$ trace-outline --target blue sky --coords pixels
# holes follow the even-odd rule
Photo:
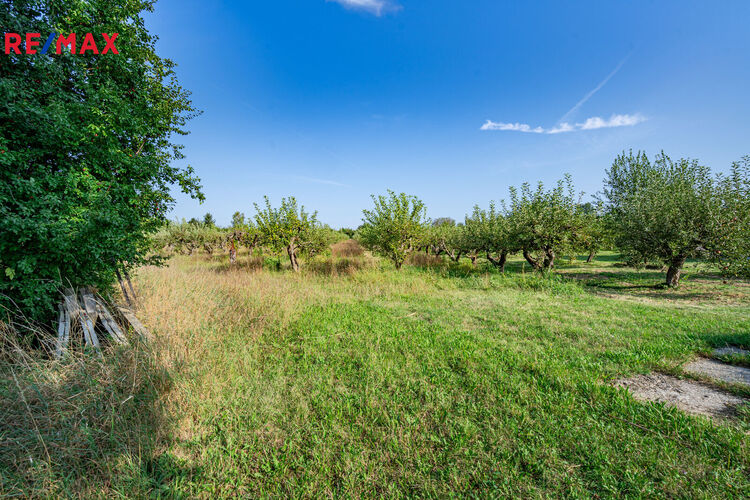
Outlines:
[[[234,210],[254,214],[253,204],[267,194],[275,202],[291,194],[331,226],[357,227],[371,195],[391,189],[417,195],[427,203],[429,216],[462,219],[472,206],[507,197],[508,187],[527,181],[551,183],[570,172],[578,189],[590,194],[600,190],[604,171],[620,151],[631,148],[697,158],[716,170],[726,170],[733,161],[750,152],[750,1],[627,1],[529,2],[494,0],[310,0],[230,1],[160,0],[146,23],[159,38],[159,53],[176,61],[179,79],[203,114],[190,123],[191,134],[184,139],[186,158],[202,179],[207,200],[202,205],[181,195],[171,217],[188,218],[211,212],[220,224],[228,224]]]

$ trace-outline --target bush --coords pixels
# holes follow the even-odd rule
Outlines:
[[[146,31],[140,11],[150,8],[150,2],[108,2],[101,0],[72,0],[64,2],[41,0],[32,2],[1,2],[0,23],[4,30],[35,33],[116,32],[120,34],[120,54],[39,56],[33,57],[12,54],[0,56],[0,102],[13,104],[0,106],[0,245],[0,305],[16,308],[27,317],[44,322],[52,317],[60,288],[64,285],[105,287],[114,281],[116,271],[146,263],[149,249],[148,234],[164,224],[166,211],[175,203],[169,187],[178,186],[188,194],[203,199],[191,167],[181,168],[181,146],[172,142],[195,112],[187,92],[178,85],[172,62],[157,55],[155,48],[156,39]]]

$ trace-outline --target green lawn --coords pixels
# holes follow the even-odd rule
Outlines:
[[[504,276],[484,267],[461,266],[392,270],[378,260],[356,271],[334,276],[308,269],[297,275],[285,270],[227,269],[221,257],[176,257],[168,268],[144,268],[136,279],[143,303],[138,315],[159,339],[150,357],[169,380],[159,386],[158,399],[140,397],[121,403],[122,411],[138,411],[138,405],[148,405],[152,417],[111,455],[102,453],[98,471],[82,479],[78,471],[55,469],[45,472],[45,490],[79,494],[189,496],[406,496],[741,497],[750,495],[747,412],[742,410],[735,420],[716,422],[655,404],[640,403],[608,384],[619,377],[656,370],[679,374],[679,364],[726,343],[750,347],[750,294],[746,283],[726,284],[692,265],[678,290],[660,290],[661,273],[615,267],[616,258],[605,254],[593,264],[559,262],[559,276],[537,277],[515,259]],[[15,470],[3,487],[9,493],[18,481],[38,479]]]

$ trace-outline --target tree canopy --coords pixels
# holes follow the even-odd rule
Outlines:
[[[644,152],[631,152],[618,155],[610,169],[606,171],[605,187],[603,193],[618,247],[630,255],[632,260],[658,259],[668,266],[666,285],[673,286],[678,284],[682,267],[688,258],[705,256],[708,249],[715,248],[720,251],[717,237],[722,218],[723,202],[719,188],[720,179],[713,176],[709,168],[692,159],[682,159],[674,161],[662,152],[651,161]]]
[[[0,23],[7,32],[70,33],[118,33],[118,54],[64,53],[11,54],[0,57],[0,269],[0,305],[19,308],[26,316],[42,321],[52,312],[59,287],[89,285],[104,287],[112,282],[116,269],[143,264],[149,243],[146,235],[165,223],[165,212],[175,203],[169,188],[175,184],[192,196],[202,199],[198,180],[190,167],[177,167],[174,162],[184,157],[174,138],[185,134],[185,123],[196,114],[188,93],[177,82],[173,62],[156,55],[155,39],[146,29],[141,13],[152,9],[152,0],[113,2],[101,0],[18,0],[1,2]]]
[[[402,193],[398,194],[389,190],[387,195],[372,196],[375,207],[371,210],[363,210],[363,224],[359,231],[361,241],[367,247],[381,254],[391,260],[397,269],[400,269],[407,257],[423,243],[426,235],[429,222],[426,215],[426,208],[423,202],[416,197]]]
[[[272,206],[268,197],[266,195],[264,207],[254,204],[257,212],[256,219],[257,227],[261,237],[262,244],[276,251],[286,250],[294,271],[299,271],[298,252],[313,245],[318,245],[321,240],[318,230],[317,212],[309,213],[305,211],[304,207],[299,206],[295,197],[282,198],[281,204],[277,209]]]

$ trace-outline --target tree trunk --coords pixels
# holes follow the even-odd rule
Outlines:
[[[498,258],[493,258],[489,252],[487,252],[487,259],[494,265],[499,268],[502,273],[504,270],[507,258],[507,251],[502,251]]]
[[[455,262],[458,263],[462,255],[462,251],[461,253],[460,251],[455,253],[455,257],[452,257]]]
[[[117,276],[119,284],[120,284],[122,292],[125,298],[128,305],[132,307],[132,303],[125,288],[119,269],[115,267],[116,276]]]
[[[477,265],[477,255],[475,254],[471,254],[468,256],[470,259],[473,267],[476,267]]]
[[[296,248],[292,245],[287,246],[287,250],[290,260],[291,265],[294,271],[297,272],[299,271],[299,265],[296,254]]]
[[[237,252],[236,247],[234,240],[230,240],[229,252],[230,264],[235,264],[236,260],[236,256]]]
[[[667,271],[666,280],[666,285],[669,287],[674,287],[678,286],[682,268],[685,262],[686,257],[682,255],[678,255],[671,260],[670,265]]]
[[[591,263],[593,260],[596,254],[596,252],[595,250],[591,250],[588,255],[587,260],[586,258],[586,263]]]
[[[541,270],[541,266],[538,260],[533,258],[530,253],[527,249],[524,249],[522,253],[525,259],[531,266],[533,270]]]
[[[546,249],[544,258],[543,263],[542,265],[544,270],[548,270],[554,267],[555,254],[553,249]]]

